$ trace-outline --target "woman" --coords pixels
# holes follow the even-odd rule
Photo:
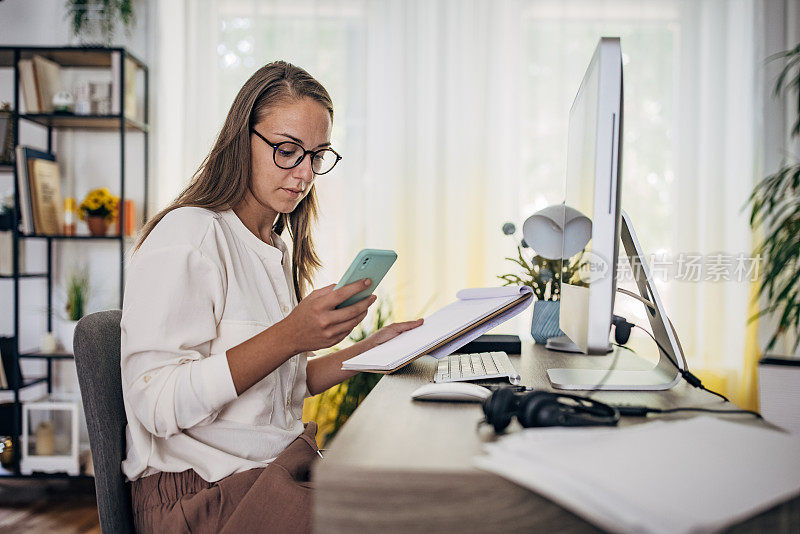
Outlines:
[[[314,423],[301,424],[303,398],[317,394],[355,374],[341,370],[341,362],[421,324],[421,320],[392,324],[345,350],[307,360],[310,351],[331,347],[346,337],[365,316],[375,296],[337,311],[334,307],[369,284],[362,280],[334,291],[333,284],[303,296],[320,264],[310,234],[318,209],[314,186],[315,176],[327,173],[341,159],[330,146],[333,109],[328,92],[304,70],[280,61],[262,67],[245,83],[233,103],[215,145],[191,183],[173,203],[148,222],[128,270],[122,319],[121,358],[124,400],[127,418],[127,456],[121,467],[130,481],[135,522],[138,532],[309,532],[311,516],[308,468],[317,453]],[[292,238],[291,255],[280,236],[286,228]]]

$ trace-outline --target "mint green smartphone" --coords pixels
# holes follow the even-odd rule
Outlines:
[[[372,294],[385,276],[397,258],[397,253],[391,250],[369,249],[363,249],[358,254],[334,289],[338,289],[353,282],[368,278],[372,280],[372,284],[367,288],[339,304],[336,309],[347,307],[360,301]]]

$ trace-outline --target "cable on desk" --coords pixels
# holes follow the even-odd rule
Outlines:
[[[683,379],[692,386],[717,396],[725,402],[730,403],[729,399],[724,395],[708,388],[704,386],[699,378],[687,369],[682,369],[669,353],[659,342],[651,332],[644,328],[634,323],[628,323],[633,327],[638,328],[644,332],[655,342],[659,349],[666,357],[671,364],[676,368]],[[655,311],[657,311],[655,305],[650,301],[641,296],[622,288],[617,288],[617,291],[628,296],[638,300]],[[682,357],[685,363],[686,358],[676,330],[671,320],[667,316],[666,318],[673,333]],[[754,415],[760,419],[764,418],[758,412],[747,410],[725,410],[726,413],[746,413]],[[702,408],[677,408],[673,411],[705,411],[711,413],[717,413],[711,410]],[[652,411],[649,413],[671,413],[668,411]],[[623,317],[623,321],[627,322]]]
[[[591,394],[596,392],[602,390],[602,387],[607,381],[615,369],[618,361],[619,355],[619,350],[616,350],[611,364],[609,368],[602,378],[590,389],[586,390],[588,391],[587,398],[592,398]],[[613,344],[619,348],[623,348],[627,350],[631,350],[631,349],[615,343]]]
[[[638,328],[647,334],[652,339],[667,358],[676,368],[681,375],[688,383],[694,387],[710,393],[719,397],[726,402],[730,402],[728,398],[722,394],[709,389],[704,386],[699,378],[688,370],[680,368],[677,363],[656,339],[648,330],[636,324],[633,324],[634,327]]]
[[[645,416],[651,413],[660,414],[666,414],[680,412],[697,412],[721,414],[746,414],[755,416],[757,418],[762,419],[761,414],[755,411],[738,409],[732,410],[713,409],[693,407],[682,407],[667,409],[650,408],[645,406],[615,405],[622,416]]]

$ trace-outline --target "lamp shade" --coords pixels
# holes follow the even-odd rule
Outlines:
[[[539,255],[547,259],[563,259],[572,257],[586,246],[591,238],[592,224],[590,219],[574,208],[564,205],[553,205],[545,208],[530,216],[523,224],[523,236],[528,245]]]

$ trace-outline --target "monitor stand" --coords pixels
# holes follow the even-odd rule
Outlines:
[[[562,335],[548,339],[545,345],[545,348],[552,351],[560,352],[581,353],[583,352],[580,347],[571,340],[566,335]],[[606,353],[612,352],[614,346],[610,344],[609,345],[605,352]]]
[[[564,368],[548,369],[547,373],[552,386],[557,389],[572,390],[643,390],[650,391],[670,389],[680,382],[680,374],[664,352],[655,347],[659,352],[659,361],[653,368],[644,370],[588,369],[578,369]],[[621,240],[631,265],[635,282],[642,297],[653,304],[655,309],[646,306],[652,333],[673,360],[684,370],[686,365],[672,330],[668,323],[662,302],[657,292],[642,250],[627,212],[621,210]],[[615,351],[626,350],[614,347]]]
[[[578,346],[565,335],[563,335],[548,339],[544,347],[549,350],[561,352],[582,353],[582,349]]]

